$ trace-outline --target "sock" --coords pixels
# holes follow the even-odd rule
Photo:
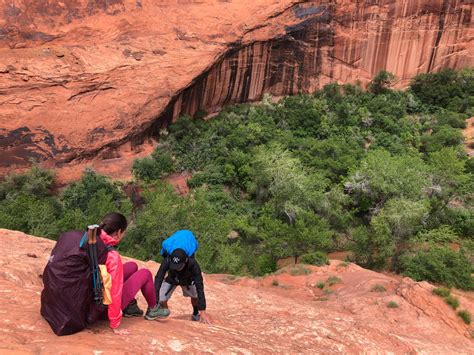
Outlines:
[[[193,306],[193,315],[198,315],[199,313],[198,307],[197,306]]]

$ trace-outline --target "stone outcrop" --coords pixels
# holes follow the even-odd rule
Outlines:
[[[0,174],[11,168],[29,165],[30,157],[61,167],[73,177],[76,167],[89,163],[111,175],[122,176],[129,171],[129,163],[134,157],[146,155],[155,145],[149,139],[181,114],[194,114],[198,111],[215,112],[225,104],[259,100],[265,92],[277,96],[313,91],[330,82],[367,82],[383,68],[397,75],[399,88],[405,86],[414,75],[448,67],[457,68],[474,65],[472,0],[382,0],[366,1],[344,0],[333,1],[219,0],[182,1],[172,0],[108,0],[18,1],[0,0],[0,147],[2,151]]]
[[[190,321],[191,311],[190,302],[177,291],[170,302],[171,314],[168,319],[150,322],[140,318],[124,319],[121,326],[132,331],[130,336],[119,337],[110,331],[106,321],[71,336],[57,337],[39,313],[42,284],[41,275],[55,241],[28,236],[23,233],[0,229],[0,242],[2,246],[0,254],[0,353],[95,353],[99,354],[172,352],[199,353],[205,352],[222,353],[367,353],[409,353],[472,354],[472,327],[467,326],[441,298],[432,294],[432,285],[373,272],[354,265],[332,260],[330,265],[322,267],[305,266],[305,273],[298,269],[285,269],[274,275],[256,279],[238,278],[225,275],[204,275],[208,310],[213,322],[210,326]],[[460,308],[474,312],[473,293],[453,291],[461,304]],[[138,263],[156,273],[158,264],[150,261]],[[143,309],[147,306],[141,294],[137,300]],[[397,302],[398,308],[387,308],[389,301]],[[327,283],[323,291],[316,287],[321,282]],[[334,285],[328,286],[328,277],[333,277]]]

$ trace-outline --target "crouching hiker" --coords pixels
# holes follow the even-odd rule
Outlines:
[[[170,313],[168,306],[168,301],[171,297],[177,286],[181,287],[184,297],[190,297],[193,310],[191,319],[194,321],[201,321],[210,324],[211,321],[209,316],[206,312],[206,304],[203,279],[200,267],[194,256],[199,245],[192,232],[187,230],[179,230],[162,243],[162,247],[161,254],[164,258],[155,277],[155,286],[156,296],[159,301],[160,306],[159,313],[162,318],[167,317]]]
[[[64,335],[76,333],[92,323],[99,318],[107,317],[113,332],[120,335],[125,335],[131,333],[126,329],[119,329],[121,322],[122,316],[142,316],[143,312],[137,306],[135,297],[140,289],[148,304],[148,309],[145,316],[147,320],[157,319],[159,307],[156,301],[151,271],[144,269],[138,270],[137,263],[131,262],[123,264],[119,252],[113,248],[124,238],[127,225],[127,219],[120,213],[110,213],[104,216],[100,225],[89,226],[88,232],[74,231],[63,233],[58,240],[52,252],[43,274],[44,288],[41,295],[41,314],[48,322],[54,332],[58,335]]]

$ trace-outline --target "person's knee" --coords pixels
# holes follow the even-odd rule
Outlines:
[[[144,279],[149,280],[147,279],[153,280],[152,274],[148,269],[144,268],[145,269],[141,269],[138,271],[136,272],[140,273],[140,276]]]
[[[124,271],[126,269],[128,272],[133,273],[137,272],[138,268],[138,266],[136,262],[130,261],[123,264]]]

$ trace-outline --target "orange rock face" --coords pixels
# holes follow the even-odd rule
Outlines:
[[[328,267],[308,267],[304,275],[290,275],[298,273],[291,269],[259,279],[235,278],[225,275],[204,275],[208,310],[213,321],[211,325],[192,322],[190,318],[192,309],[187,299],[177,292],[170,301],[171,314],[168,319],[150,322],[140,318],[124,319],[121,326],[132,331],[130,336],[120,337],[109,330],[107,322],[103,322],[72,336],[56,337],[40,314],[40,296],[42,281],[40,277],[54,243],[50,240],[28,236],[23,233],[0,229],[0,242],[2,246],[0,254],[0,353],[75,353],[168,353],[172,352],[199,353],[203,352],[240,353],[396,353],[472,354],[472,327],[467,326],[441,298],[431,293],[433,286],[425,282],[418,283],[406,278],[402,280],[363,269],[353,264],[347,265],[333,259]],[[474,313],[473,293],[452,291],[461,303],[460,309],[466,309]],[[138,262],[156,274],[158,264],[151,262]],[[137,300],[143,309],[147,306],[141,294]],[[332,286],[327,286],[329,277],[338,277]],[[387,308],[389,301],[397,302],[398,308]],[[323,291],[316,286],[321,282],[327,283]],[[379,292],[374,291],[374,285],[379,285]]]
[[[101,172],[118,177],[127,175],[133,157],[146,155],[154,143],[148,139],[183,113],[193,114],[198,111],[215,112],[225,104],[259,100],[266,92],[276,96],[313,91],[330,82],[367,82],[383,68],[397,75],[399,87],[406,86],[410,78],[419,73],[439,70],[446,67],[458,68],[474,65],[472,0],[425,0],[325,1],[269,0],[195,1],[159,0],[66,0],[60,1],[0,0],[0,147],[2,151],[0,174],[13,167],[27,166],[31,157],[65,169],[67,178],[76,176],[77,168],[89,163]]]

